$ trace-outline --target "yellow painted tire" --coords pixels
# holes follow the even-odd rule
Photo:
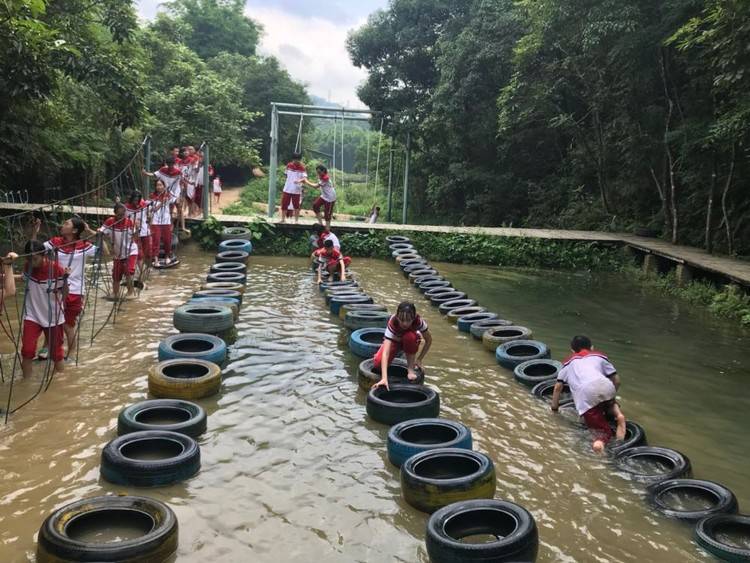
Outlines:
[[[206,282],[201,285],[201,290],[218,289],[222,289],[236,291],[242,294],[244,294],[247,285],[241,283],[227,282]]]
[[[495,352],[498,346],[510,341],[531,339],[533,335],[531,330],[522,326],[509,325],[491,328],[484,332],[482,336],[483,345],[490,351]]]
[[[160,398],[184,399],[188,400],[204,398],[218,393],[221,386],[221,370],[219,366],[208,361],[193,359],[175,359],[158,363],[149,370],[148,379],[149,392],[155,397]]]

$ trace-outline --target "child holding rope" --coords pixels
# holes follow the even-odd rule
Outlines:
[[[137,240],[137,244],[139,252],[138,257],[138,262],[143,270],[143,263],[149,264],[151,255],[151,234],[148,217],[149,205],[143,199],[140,191],[134,190],[130,195],[125,205],[128,218],[135,224],[135,228],[138,234]]]
[[[407,376],[410,381],[414,381],[418,378],[414,370],[421,367],[421,363],[431,347],[432,339],[426,322],[417,314],[415,304],[406,301],[399,304],[395,315],[391,316],[387,323],[383,343],[374,357],[374,370],[381,369],[381,380],[374,384],[373,388],[384,386],[389,389],[387,375],[388,367],[400,351],[404,352],[407,362]],[[419,350],[421,341],[425,341],[420,353]]]
[[[285,171],[286,181],[283,189],[280,210],[282,224],[286,221],[286,211],[291,202],[292,207],[293,205],[295,222],[299,220],[300,204],[302,191],[301,182],[307,178],[306,166],[301,162],[302,157],[301,153],[295,152],[292,156],[292,161],[288,163]]]
[[[317,216],[318,223],[322,224],[324,218],[326,227],[330,229],[333,210],[337,198],[335,189],[332,183],[326,167],[322,165],[317,165],[316,170],[319,182],[315,183],[310,182],[306,177],[301,179],[297,180],[298,185],[303,183],[308,186],[321,190],[321,194],[313,203],[313,210]],[[325,215],[321,218],[321,207]]]
[[[114,207],[114,216],[107,218],[100,230],[109,237],[113,248],[113,268],[112,272],[113,284],[113,296],[116,301],[120,296],[120,285],[123,275],[126,279],[128,297],[134,295],[134,286],[133,281],[138,255],[138,248],[135,242],[135,224],[127,217],[125,204],[116,203]]]
[[[165,257],[168,265],[174,263],[175,259],[172,255],[172,220],[170,208],[176,200],[173,194],[168,191],[165,183],[159,178],[155,183],[155,190],[150,197],[150,203],[152,211],[151,224],[151,256],[153,259],[153,266],[159,267],[159,260],[160,246],[163,242]]]
[[[36,354],[37,342],[41,334],[45,334],[50,357],[54,364],[53,373],[64,372],[63,330],[64,320],[64,303],[67,296],[69,271],[62,268],[56,260],[50,260],[42,243],[36,240],[31,240],[26,243],[25,252],[28,256],[24,275],[27,282],[27,292],[24,303],[22,336],[21,365],[23,378],[29,377],[32,372],[32,364]]]

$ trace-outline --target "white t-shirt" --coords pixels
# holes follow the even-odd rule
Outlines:
[[[58,264],[63,268],[69,268],[70,270],[68,281],[69,287],[69,294],[74,295],[85,295],[85,289],[84,276],[86,259],[95,255],[97,251],[97,247],[88,241],[79,240],[67,242],[61,237],[54,237],[44,243],[44,247],[48,250],[53,250],[57,249],[57,254]]]
[[[137,208],[133,209],[131,208],[131,204],[126,204],[126,215],[132,222],[139,226],[139,237],[146,237],[150,236],[150,231],[147,213],[148,213],[148,204],[143,201],[139,203]]]
[[[221,193],[222,191],[221,182],[219,178],[215,178],[213,181],[212,185],[213,193]]]
[[[297,181],[308,178],[306,171],[290,168],[291,164],[290,163],[285,171],[286,179],[283,191],[284,192],[292,194],[300,194],[302,191],[302,185],[297,183]]]
[[[47,260],[41,266],[23,274],[27,281],[27,294],[25,298],[25,305],[24,320],[29,320],[43,327],[57,326],[64,323],[63,300],[64,276],[64,270],[58,263]]]
[[[171,175],[167,174],[160,169],[154,173],[154,177],[163,181],[169,193],[176,198],[181,197],[181,184],[182,174]]]
[[[338,238],[334,233],[330,232],[324,237],[324,240],[332,240],[334,248],[340,250],[340,242]]]
[[[153,211],[151,222],[152,225],[171,225],[172,221],[170,205],[176,203],[176,197],[166,192],[165,191],[163,196],[153,193],[149,202]]]
[[[566,362],[558,374],[557,381],[568,384],[577,410],[580,415],[602,402],[615,398],[616,392],[615,386],[609,378],[616,373],[616,369],[608,360],[606,356],[597,352],[590,352],[584,355],[576,354]]]
[[[126,217],[118,221],[114,217],[110,217],[104,223],[101,229],[104,233],[111,237],[113,248],[113,257],[120,260],[128,258],[129,256],[138,254],[138,248],[133,236],[134,224],[130,219]]]
[[[336,192],[330,179],[330,177],[326,176],[319,180],[322,199],[328,202],[336,202]]]

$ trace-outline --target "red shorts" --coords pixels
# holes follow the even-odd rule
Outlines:
[[[324,218],[326,221],[330,221],[332,217],[333,209],[336,201],[332,202],[327,201],[320,196],[313,202],[313,210],[316,214],[320,212],[321,207],[325,208],[324,209]]]
[[[335,273],[338,269],[338,261],[334,260],[326,261],[326,269],[331,273]],[[348,255],[341,258],[346,268],[351,264],[351,259]]]
[[[127,258],[123,259],[117,259],[113,260],[113,279],[118,282],[122,279],[123,275],[134,275],[138,256],[136,255],[131,255]]]
[[[582,414],[584,421],[594,436],[594,440],[601,440],[605,443],[611,440],[614,434],[608,420],[608,411],[613,403],[613,399],[598,404]]]
[[[37,347],[37,343],[40,335],[44,332],[50,357],[55,363],[64,360],[63,340],[64,336],[62,324],[52,327],[43,327],[31,320],[26,319],[23,324],[22,347],[21,353],[23,359],[32,359],[36,357]]]
[[[412,331],[408,331],[402,335],[401,342],[391,341],[391,348],[388,360],[388,366],[392,363],[393,359],[403,350],[404,354],[412,355],[417,353],[419,349],[419,345],[421,341],[421,336],[418,332]],[[384,348],[385,340],[374,356],[374,370],[379,370],[381,366],[383,359]]]
[[[69,326],[74,327],[76,324],[77,319],[81,313],[83,308],[83,299],[81,295],[72,294],[68,294],[64,304],[64,312],[65,324]]]
[[[301,194],[291,194],[286,192],[282,192],[281,209],[286,210],[289,206],[290,201],[295,210],[300,210],[300,204]]]
[[[194,195],[193,197],[193,201],[198,207],[202,207],[202,202],[203,186],[201,185],[195,187]]]

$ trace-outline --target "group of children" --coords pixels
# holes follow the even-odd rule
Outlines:
[[[297,223],[300,214],[301,202],[305,186],[320,190],[320,195],[313,201],[312,208],[320,225],[325,222],[326,227],[330,228],[333,212],[337,198],[336,192],[326,167],[321,164],[316,167],[318,182],[311,182],[308,177],[305,165],[301,161],[302,157],[301,153],[293,153],[291,161],[287,164],[285,172],[286,179],[282,194],[280,213],[281,223],[285,222],[290,213]]]

